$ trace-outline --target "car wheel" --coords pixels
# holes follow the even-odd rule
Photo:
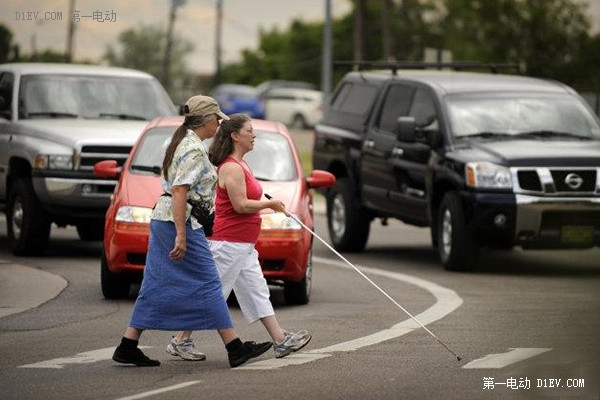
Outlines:
[[[78,234],[82,241],[99,241],[103,239],[104,229],[104,219],[95,219],[81,222],[76,225]]]
[[[305,273],[304,278],[299,282],[286,282],[284,285],[284,298],[287,304],[302,305],[309,303],[312,286],[313,263],[312,260],[312,249],[307,258]]]
[[[292,124],[292,128],[299,129],[304,129],[308,126],[307,125],[305,118],[300,114],[296,114],[293,119]]]
[[[476,264],[478,256],[479,247],[475,242],[467,228],[460,198],[457,192],[449,192],[444,195],[439,208],[437,225],[438,237],[438,250],[441,262],[447,270],[460,271],[465,271],[472,270]]]
[[[35,195],[30,179],[19,179],[15,183],[10,192],[7,205],[7,225],[8,239],[13,252],[16,255],[22,256],[29,255],[41,255],[45,250],[49,239],[51,227],[51,222]]]
[[[101,287],[103,295],[107,299],[119,299],[128,297],[130,290],[131,282],[127,277],[120,274],[114,274],[109,269],[104,249],[103,248],[101,258]]]
[[[327,217],[329,234],[334,247],[339,251],[360,252],[365,248],[368,238],[370,230],[370,221],[367,211],[358,208],[352,190],[350,183],[347,178],[340,178],[332,188],[328,191],[327,198]]]

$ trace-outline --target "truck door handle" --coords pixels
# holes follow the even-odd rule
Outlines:
[[[391,154],[392,152],[392,156],[400,157],[403,156],[404,150],[400,148],[393,148]]]
[[[366,140],[363,144],[363,148],[366,149],[372,149],[374,146],[374,141],[372,140]]]

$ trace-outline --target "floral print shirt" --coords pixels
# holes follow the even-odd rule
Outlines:
[[[193,200],[208,201],[211,206],[211,212],[214,211],[214,200],[217,178],[217,173],[208,156],[208,152],[201,140],[193,131],[188,130],[187,134],[176,148],[174,156],[168,171],[169,180],[161,179],[164,192],[171,193],[172,186],[179,185],[189,185],[186,199]],[[172,207],[172,198],[167,196],[160,196],[151,215],[152,219],[163,221],[174,221]],[[203,227],[194,218],[190,218],[191,204],[187,203],[186,221],[189,218],[193,229],[197,229]]]

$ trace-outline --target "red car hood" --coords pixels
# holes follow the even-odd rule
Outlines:
[[[289,182],[260,182],[263,189],[263,193],[269,194],[274,199],[281,200],[289,211],[293,213],[297,213],[299,189],[297,181],[293,181]],[[270,209],[264,209],[262,213],[269,213],[273,211]]]

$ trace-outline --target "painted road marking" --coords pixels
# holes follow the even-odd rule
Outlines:
[[[399,337],[421,327],[416,322],[409,318],[385,330],[363,337],[329,346],[324,348],[306,351],[299,354],[298,353],[279,359],[261,361],[238,367],[237,370],[260,369],[274,369],[286,366],[303,364],[330,357],[332,352],[345,352],[354,351],[366,346],[370,346],[388,340]],[[436,303],[428,309],[414,317],[424,325],[437,321],[458,308],[463,302],[462,298],[454,291],[426,280],[405,274],[361,266],[357,266],[363,273],[382,276],[417,286],[430,292],[436,299]],[[333,260],[314,256],[313,261],[347,269],[351,269],[347,264]]]
[[[17,368],[38,368],[61,369],[66,365],[73,364],[86,364],[101,361],[110,360],[116,347],[108,347],[110,348],[105,348],[77,354],[71,357],[53,359],[31,364],[22,365]],[[146,346],[138,346],[142,349],[152,347]]]
[[[236,368],[236,370],[263,369],[275,369],[290,365],[299,365],[330,357],[331,353],[354,351],[366,346],[370,346],[384,341],[399,337],[422,327],[409,318],[389,328],[370,335],[318,349],[293,354],[285,358],[260,361]],[[420,322],[425,325],[441,319],[459,307],[464,302],[454,291],[426,280],[405,274],[366,267],[358,266],[365,274],[377,275],[386,277],[417,286],[431,293],[436,299],[436,303],[420,314],[413,316]],[[79,353],[72,357],[60,358],[19,366],[19,368],[44,368],[61,369],[70,364],[84,364],[110,360],[114,351],[114,347],[110,347],[87,352]],[[314,261],[351,270],[346,264],[338,261],[314,256]],[[152,348],[147,346],[140,346],[140,348]]]
[[[552,350],[551,348],[511,348],[507,353],[491,354],[486,356],[472,361],[464,365],[462,368],[467,369],[489,369],[502,368],[508,365],[519,362],[546,352]]]
[[[202,381],[189,381],[178,384],[158,389],[130,396],[123,397],[116,400],[135,400],[140,399],[175,390],[196,384]]]

